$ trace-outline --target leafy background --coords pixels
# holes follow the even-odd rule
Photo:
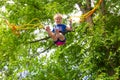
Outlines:
[[[22,30],[19,36],[14,34],[13,32],[5,22],[6,18],[12,24],[21,26],[30,22],[33,18],[38,18],[42,24],[46,25],[50,25],[54,23],[53,18],[53,14],[59,13],[69,16],[63,20],[66,25],[69,19],[67,18],[71,16],[71,13],[74,14],[80,10],[75,8],[75,5],[78,5],[83,14],[89,11],[93,8],[91,5],[91,0],[65,0],[67,1],[61,0],[6,0],[0,0],[0,65],[0,79],[3,80],[119,80],[120,78],[120,22],[120,0],[104,0],[99,7],[93,14],[93,15],[86,19],[84,22],[78,23],[75,22],[73,25],[74,31],[66,34],[67,40],[67,44],[63,46],[57,47],[55,46],[50,38],[49,39],[39,40],[47,37],[47,33],[42,29],[37,28],[28,30]],[[97,0],[92,0],[94,5],[99,1]],[[37,24],[39,22],[34,20],[33,24]],[[31,26],[26,26],[29,27]]]

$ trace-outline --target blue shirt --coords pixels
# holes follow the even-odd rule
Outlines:
[[[52,31],[52,32],[56,33],[55,32],[57,28],[61,33],[65,33],[66,31],[66,25],[64,24],[59,24],[55,25]]]

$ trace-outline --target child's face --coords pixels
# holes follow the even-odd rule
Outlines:
[[[57,24],[61,24],[62,22],[62,18],[60,16],[56,16],[54,19],[56,23]]]

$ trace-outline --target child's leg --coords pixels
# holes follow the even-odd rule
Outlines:
[[[58,38],[56,37],[55,33],[52,32],[49,27],[46,27],[46,31],[47,31],[49,36],[55,41],[57,41]]]
[[[60,40],[62,41],[65,40],[65,36],[61,33],[60,34],[59,30],[56,30],[56,37]]]

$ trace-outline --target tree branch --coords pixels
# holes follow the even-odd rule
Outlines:
[[[32,41],[27,42],[29,43],[33,43],[45,40],[49,39],[50,37],[49,36],[38,40]]]
[[[36,54],[33,54],[32,57],[35,57],[41,54],[42,53],[43,53],[50,49],[54,44],[52,44],[44,50]]]

